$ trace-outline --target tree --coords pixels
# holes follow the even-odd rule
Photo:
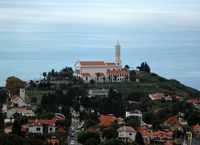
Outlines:
[[[136,133],[135,142],[139,145],[145,145],[143,138],[140,132],[138,132]]]
[[[4,126],[4,115],[3,115],[1,107],[0,108],[0,133],[3,132]]]
[[[46,79],[47,73],[46,72],[42,72],[44,73],[42,74],[44,78],[44,82]]]
[[[19,95],[19,90],[20,88],[24,88],[25,84],[25,82],[24,82],[20,79],[14,76],[10,76],[12,77],[8,77],[6,81],[6,87],[10,92],[12,95]]]
[[[90,80],[90,84],[93,85],[95,84],[95,82],[92,78],[92,80]]]
[[[101,74],[100,73],[96,73],[97,81],[98,83],[99,81],[99,79]]]
[[[126,121],[127,125],[133,127],[134,128],[138,128],[140,125],[140,121],[139,117],[132,117],[134,116],[127,118]]]
[[[107,139],[108,140],[113,138],[117,138],[118,134],[117,130],[115,128],[109,127],[108,128],[104,128],[102,132],[102,137]]]
[[[139,70],[139,71],[149,73],[151,72],[150,67],[146,62],[142,62],[142,64],[136,68],[140,69]]]
[[[78,134],[78,142],[82,144],[87,145],[85,144],[89,142],[86,141],[91,140],[92,137],[93,139],[92,138],[93,142],[95,138],[96,142],[98,142],[99,144],[100,140],[100,135],[97,133],[86,131],[84,131]]]
[[[125,65],[124,69],[127,70],[131,69],[130,68],[129,65]]]
[[[99,145],[124,145],[126,144],[122,141],[118,139],[110,139],[112,140],[107,140],[100,143]]]
[[[14,122],[13,123],[12,129],[12,133],[17,135],[21,135],[21,126],[24,124],[28,123],[28,118],[25,116],[21,116],[23,117],[16,118]]]
[[[135,70],[131,70],[129,74],[129,77],[130,81],[135,81],[136,77],[135,79],[136,73],[136,71]]]
[[[114,80],[116,83],[117,79],[117,75],[114,75]]]
[[[6,89],[0,89],[0,104],[6,103],[4,102],[6,101],[8,97],[8,93]]]
[[[72,68],[70,67],[66,67],[64,68],[60,71],[59,76],[63,79],[72,79],[73,77],[73,73],[74,73]]]
[[[94,138],[89,138],[89,140],[88,138],[84,144],[85,145],[98,145],[99,144],[99,140],[98,140]]]

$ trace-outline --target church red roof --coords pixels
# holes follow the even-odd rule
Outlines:
[[[106,62],[106,65],[117,65],[113,62]]]
[[[79,62],[81,66],[105,66],[105,62],[103,61],[81,61]]]
[[[106,72],[108,73],[106,74],[112,74],[117,75],[122,74],[125,75],[123,74],[128,74],[128,71],[124,70],[110,70]]]
[[[90,77],[91,76],[90,73],[81,73],[81,76],[84,77]]]
[[[105,76],[104,73],[100,72],[98,72],[94,74],[101,76]]]

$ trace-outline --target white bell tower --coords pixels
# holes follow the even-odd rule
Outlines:
[[[117,42],[115,46],[115,61],[116,65],[121,66],[121,61],[120,57],[121,53],[121,47],[118,39]]]

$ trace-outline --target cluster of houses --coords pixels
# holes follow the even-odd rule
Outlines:
[[[138,110],[136,110],[132,112],[126,112],[126,118],[131,117],[138,117],[139,121],[140,121],[140,125],[138,128],[134,128],[131,126],[127,126],[124,119],[122,118],[118,118],[111,114],[109,115],[99,115],[99,119],[100,121],[98,125],[103,127],[110,126],[114,123],[118,123],[120,126],[117,130],[118,134],[118,138],[125,142],[135,142],[137,132],[140,132],[142,136],[145,143],[145,144],[149,144],[153,142],[162,143],[160,144],[167,145],[173,145],[174,140],[173,139],[173,135],[174,131],[184,131],[184,127],[188,126],[188,124],[186,120],[184,120],[184,114],[182,113],[177,114],[179,115],[174,115],[166,119],[162,124],[163,128],[162,130],[154,130],[152,129],[152,125],[144,123],[142,119],[142,113]],[[200,125],[198,124],[191,128],[191,132],[187,132],[187,139],[196,138],[196,139],[200,139]],[[97,128],[90,128],[89,131],[95,131],[99,132],[101,131]]]
[[[118,118],[112,115],[113,114],[107,115],[100,115],[99,117],[100,123],[99,121],[99,126],[110,126],[114,123],[116,123],[120,124],[121,128],[120,126],[117,130],[118,134],[118,138],[125,142],[135,142],[137,132],[140,132],[146,144],[147,144],[154,140],[164,141],[162,142],[167,143],[170,141],[172,141],[172,131],[163,131],[159,130],[157,131],[153,131],[150,126],[150,125],[145,124],[142,120],[142,113],[139,111],[137,110],[133,112],[126,112],[127,117],[133,116],[135,117],[139,117],[141,120],[139,128],[134,128],[130,126],[127,126],[123,118]]]
[[[14,118],[16,115],[20,115],[30,117],[34,117],[35,115],[35,114],[31,108],[29,103],[27,101],[26,96],[25,89],[20,89],[20,94],[19,96],[15,95],[9,95],[9,97],[6,103],[4,105],[3,103],[2,111],[5,117],[4,122],[6,123],[4,124],[9,123],[10,123],[14,122]]]
[[[5,117],[4,122],[5,125],[4,130],[5,133],[11,133],[13,128],[13,123],[16,117],[19,115],[28,117],[28,122],[24,124],[22,124],[21,129],[21,133],[27,135],[25,134],[34,133],[43,134],[60,133],[65,133],[66,131],[64,127],[62,126],[56,126],[56,122],[59,120],[64,120],[65,118],[65,116],[59,113],[55,113],[55,117],[51,119],[36,119],[35,113],[34,112],[31,108],[31,106],[28,102],[27,99],[28,101],[25,91],[25,89],[20,89],[20,95],[18,96],[16,95],[10,96],[6,103],[4,104],[3,105],[2,111]],[[49,138],[47,141],[52,144],[56,144],[55,143],[59,144],[59,140],[55,138]]]

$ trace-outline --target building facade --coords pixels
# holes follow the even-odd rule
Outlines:
[[[75,75],[77,78],[81,78],[85,81],[83,82],[89,82],[92,80],[93,80],[100,83],[103,82],[122,82],[129,81],[129,75],[128,71],[122,69],[121,58],[120,59],[121,51],[121,47],[119,42],[118,40],[115,46],[115,57],[114,62],[96,61],[77,61],[74,67],[75,71]]]
[[[118,138],[122,140],[122,141],[129,142],[134,142],[135,140],[136,133],[135,129],[129,126],[123,126],[119,128],[118,131]]]
[[[55,133],[56,129],[55,123],[57,122],[54,120],[36,120],[38,119],[34,120],[29,123],[29,127],[28,131],[29,133],[33,133],[44,134]]]

